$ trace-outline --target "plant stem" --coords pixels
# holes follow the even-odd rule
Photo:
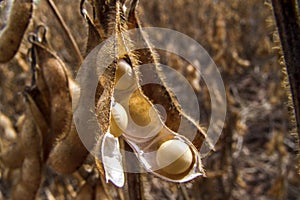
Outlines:
[[[83,58],[81,54],[78,46],[70,30],[66,24],[60,13],[57,8],[53,0],[47,0],[48,5],[49,5],[62,27],[70,41],[73,47],[74,54],[75,54],[80,64],[83,62]]]
[[[294,106],[294,109],[297,125],[299,139],[300,137],[300,34],[299,5],[297,6],[296,0],[272,0],[273,10],[279,34],[285,62],[289,80]],[[300,1],[298,0],[298,5]]]
[[[128,192],[129,199],[135,199],[140,200],[144,199],[142,193],[142,184],[140,178],[140,174],[138,173],[133,173],[127,172],[126,174],[127,178],[127,182]],[[129,166],[139,166],[139,161],[136,159],[132,159],[128,160],[127,158],[126,163],[126,165]],[[132,152],[132,150],[130,146],[125,142],[124,141],[125,150],[129,152]]]

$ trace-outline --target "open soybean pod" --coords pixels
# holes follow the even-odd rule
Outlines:
[[[33,5],[33,0],[15,0],[11,1],[7,1],[8,7],[8,17],[7,22],[4,27],[3,30],[0,30],[0,62],[6,62],[13,58],[13,57],[16,53],[17,52],[22,40],[24,34],[30,21],[32,14]]]
[[[103,34],[100,38],[109,38],[112,34],[113,40],[109,55],[114,53],[114,62],[110,64],[101,76],[99,81],[101,86],[99,90],[101,94],[96,94],[96,109],[97,117],[101,130],[104,135],[99,137],[98,147],[96,151],[101,154],[104,169],[107,180],[111,180],[116,186],[121,186],[123,181],[119,177],[121,173],[115,173],[114,168],[104,157],[114,159],[114,163],[121,167],[115,170],[123,171],[120,157],[120,149],[117,137],[121,134],[134,151],[136,155],[147,171],[156,175],[166,180],[176,182],[184,182],[200,175],[204,175],[200,157],[198,151],[204,142],[206,135],[196,122],[182,111],[179,104],[165,84],[159,68],[156,64],[158,59],[142,31],[140,34],[148,48],[144,51],[140,50],[134,50],[134,38],[130,38],[126,31],[133,27],[133,23],[139,24],[135,16],[134,9],[138,1],[133,1],[132,8],[129,9],[129,15],[124,7],[123,2],[117,1],[102,1],[98,0],[95,7],[98,18],[109,22],[107,27],[101,27],[98,33]],[[159,87],[151,86],[145,87],[141,84],[144,71],[140,71],[139,64],[154,63],[156,68],[147,70],[161,83]],[[187,125],[197,130],[195,145],[185,137],[177,133],[178,125],[181,121],[185,121]],[[159,103],[168,111],[167,122],[163,122],[153,103]],[[123,126],[122,117],[124,110],[128,119],[127,126]],[[117,112],[120,106],[122,106],[121,113]],[[99,30],[99,26],[94,28]],[[111,99],[115,97],[115,102]],[[171,156],[171,159],[165,159]]]
[[[113,62],[109,64],[100,77],[96,77],[99,80],[95,96],[95,111],[100,128],[103,135],[99,135],[97,139],[96,152],[97,158],[95,159],[100,173],[105,176],[107,181],[113,182],[117,187],[123,187],[125,179],[123,171],[123,164],[119,142],[116,132],[118,120],[111,115],[118,115],[117,109],[115,109],[115,103],[113,100],[113,95],[115,87],[116,71],[117,64],[119,60],[119,56],[125,54],[125,50],[120,50],[124,53],[119,53],[120,51],[118,44],[121,40],[118,36],[120,25],[120,14],[115,13],[120,10],[116,2],[110,1],[95,1],[93,7],[95,9],[96,15],[91,18],[84,10],[84,17],[86,18],[89,25],[89,37],[87,47],[87,52],[89,52],[91,47],[95,46],[102,42],[106,38],[111,35],[117,35],[107,53],[111,52],[114,55]],[[84,114],[79,114],[78,118],[84,118]],[[97,26],[97,19],[101,22]],[[79,98],[79,102],[84,101],[83,99]],[[103,24],[109,24],[107,26],[103,26]],[[118,134],[122,134],[119,129]],[[83,8],[84,1],[81,4]],[[76,112],[80,112],[79,108]],[[102,159],[100,163],[98,159]]]
[[[128,123],[128,127],[123,130],[123,136],[127,142],[134,150],[139,159],[147,171],[152,173],[164,179],[175,182],[184,182],[190,180],[195,177],[204,174],[198,152],[196,148],[189,140],[173,131],[164,124],[153,104],[145,93],[141,85],[139,84],[141,76],[136,76],[141,73],[137,63],[146,61],[139,56],[139,52],[130,52],[133,45],[130,37],[123,31],[127,29],[126,19],[123,12],[121,3],[116,0],[116,16],[120,19],[115,21],[116,29],[115,34],[115,41],[118,48],[115,52],[118,59],[117,64],[117,69],[121,69],[125,64],[129,70],[123,70],[128,83],[131,83],[130,76],[134,80],[132,86],[118,87],[118,80],[115,80],[115,90],[112,90],[116,101],[120,103],[124,108],[129,118]],[[171,111],[180,116],[185,116],[178,104],[169,92],[164,84],[160,92],[156,96],[152,96],[151,100],[158,100],[158,102],[169,107],[176,107]],[[199,128],[201,141],[199,141],[199,146],[203,142],[205,135],[203,131]],[[171,120],[169,126],[178,123]],[[156,59],[152,54],[153,62]],[[192,120],[190,123],[196,126]],[[190,120],[186,116],[185,120]],[[153,53],[150,48],[150,53]],[[171,156],[171,159],[166,159]],[[119,74],[117,70],[116,75]],[[167,96],[163,98],[160,96]],[[120,135],[118,133],[114,135]]]
[[[127,91],[129,95],[126,99],[123,92],[119,97],[116,97],[116,101],[120,100],[124,104],[131,119],[124,134],[125,139],[138,154],[139,158],[144,165],[147,171],[167,180],[177,182],[184,182],[192,179],[197,176],[204,174],[198,150],[200,149],[206,137],[205,133],[198,124],[181,109],[180,105],[175,97],[164,81],[164,75],[160,69],[158,63],[158,58],[142,30],[139,22],[135,15],[134,11],[138,1],[133,1],[128,13],[128,19],[127,28],[138,28],[139,35],[143,40],[148,49],[138,50],[128,53],[129,59],[136,76],[136,88],[131,88],[131,91]],[[185,124],[184,130],[188,131],[190,129],[197,131],[195,139],[192,143],[185,137],[175,132],[178,130],[178,124]],[[163,106],[167,112],[167,118],[164,124],[153,104],[159,104]],[[155,67],[147,68],[145,71],[141,71],[140,65],[136,65],[137,61],[133,61],[136,58],[140,64],[152,63]],[[150,77],[155,80],[155,84],[140,85],[145,77]],[[208,146],[213,147],[208,141]],[[132,49],[129,45],[127,49]],[[124,42],[125,46],[129,43]]]
[[[115,90],[114,94],[115,100],[122,105],[127,114],[128,122],[126,128],[122,128],[122,120],[117,118],[118,124],[123,131],[122,135],[127,143],[132,147],[140,161],[147,171],[156,175],[166,180],[176,182],[186,182],[204,173],[198,151],[192,143],[183,136],[176,133],[167,127],[163,122],[158,112],[150,100],[143,93],[140,86],[137,81],[135,81],[132,86],[124,90]],[[138,77],[132,77],[136,80],[138,80]],[[124,120],[127,116],[120,118]]]
[[[140,24],[141,24],[138,17],[136,13],[136,8],[138,5],[139,0],[132,0],[127,12],[128,24],[128,29],[135,29],[134,36],[139,38],[139,42],[144,44],[140,46],[144,46],[148,48],[133,50],[134,53],[141,64],[148,64],[147,67],[143,67],[139,72],[141,81],[141,87],[144,94],[150,99],[153,104],[157,104],[163,106],[164,109],[168,111],[167,114],[165,123],[167,127],[176,132],[190,138],[191,135],[193,135],[193,139],[192,143],[194,144],[198,151],[201,149],[202,145],[206,145],[206,149],[214,149],[213,144],[207,136],[203,128],[190,116],[183,110],[181,106],[173,92],[170,87],[166,82],[166,77],[159,63],[159,58],[157,53],[151,44],[146,33],[143,30]],[[149,82],[150,79],[153,84],[142,84]],[[179,124],[183,127],[179,131]],[[193,133],[196,131],[196,134]]]

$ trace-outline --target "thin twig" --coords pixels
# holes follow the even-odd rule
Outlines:
[[[76,55],[76,57],[80,63],[81,64],[83,60],[83,58],[81,54],[78,46],[70,30],[66,24],[60,13],[57,8],[53,0],[47,0],[47,2],[50,7],[58,20],[66,34],[70,41],[73,46],[73,50]]]

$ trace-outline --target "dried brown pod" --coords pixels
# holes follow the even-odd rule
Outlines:
[[[199,151],[204,141],[207,146],[211,149],[213,149],[213,146],[206,134],[203,128],[191,117],[186,114],[182,109],[178,101],[173,93],[170,89],[165,81],[165,76],[160,67],[158,63],[159,60],[158,55],[155,50],[152,46],[147,37],[148,37],[146,33],[142,31],[141,23],[136,13],[136,8],[138,4],[139,0],[132,0],[128,13],[128,29],[136,29],[139,35],[147,49],[135,50],[136,59],[143,64],[151,64],[152,66],[146,69],[144,67],[142,72],[138,71],[135,73],[141,74],[141,79],[145,77],[149,78],[158,84],[147,84],[141,86],[143,93],[150,99],[153,104],[158,104],[163,106],[165,110],[168,110],[165,123],[167,127],[176,132],[177,132],[180,124],[185,126],[184,130],[197,130],[193,143]],[[185,134],[184,132],[179,134]]]
[[[18,1],[13,1],[11,6],[7,23],[3,30],[1,30],[0,35],[0,62],[6,62],[13,58],[13,57],[16,53],[17,52],[22,40],[24,34],[30,21],[32,14],[33,4],[32,6],[33,2],[32,0],[22,0]]]
[[[111,120],[111,111],[113,102],[112,97],[113,97],[114,87],[116,79],[116,67],[119,59],[116,57],[113,63],[106,68],[100,79],[99,83],[98,88],[102,88],[101,94],[96,94],[97,99],[96,100],[96,112],[99,125],[101,130],[104,135],[98,139],[98,145],[97,149],[101,151],[103,166],[99,164],[98,158],[95,159],[100,172],[103,171],[105,172],[106,180],[111,180],[117,187],[122,187],[124,183],[124,174],[122,173],[123,169],[122,165],[118,139],[109,133],[110,124]],[[112,23],[109,23],[107,27],[102,27],[102,33],[110,33],[104,36],[104,38],[114,33],[119,33],[120,12],[120,6],[119,2],[101,2],[103,7],[101,11],[106,12],[101,15],[106,17],[100,20],[110,19],[111,17]],[[117,174],[113,173],[109,165],[113,163],[115,167],[119,169]],[[107,153],[117,155],[111,160],[106,160]],[[119,51],[116,45],[114,49],[113,46],[111,51],[115,53]],[[116,38],[117,40],[121,38]],[[111,162],[108,164],[107,162]]]
[[[25,156],[21,169],[21,175],[19,180],[15,186],[12,193],[12,199],[35,199],[35,196],[40,184],[41,179],[42,167],[42,138],[41,134],[36,127],[36,125],[30,110],[27,106],[26,114],[26,118],[21,131],[21,138],[20,138],[22,146],[22,150]]]
[[[33,45],[30,51],[32,64],[33,73],[32,86],[27,88],[25,91],[28,97],[29,106],[43,136],[43,141],[44,161],[48,160],[48,165],[58,172],[61,173],[72,173],[81,165],[88,153],[86,149],[83,145],[72,122],[72,113],[71,108],[72,104],[71,95],[71,89],[77,90],[75,86],[69,84],[69,76],[66,68],[63,63],[49,47],[46,38],[46,28],[43,26],[39,26],[36,30],[35,34],[30,35],[29,40]],[[75,94],[77,91],[73,91]]]
[[[48,155],[57,139],[63,135],[68,133],[71,127],[72,114],[71,111],[71,99],[68,76],[66,68],[63,63],[49,47],[46,38],[46,27],[40,26],[36,29],[36,34],[30,36],[29,40],[33,45],[31,50],[34,72],[36,69],[36,73],[33,72],[34,79],[32,87],[28,89],[28,93],[31,95],[48,126],[48,130],[43,127],[38,127],[43,131],[44,151],[44,156],[47,160]]]
[[[72,124],[71,129],[67,134],[65,138],[58,140],[57,143],[50,153],[49,158],[47,162],[48,165],[57,172],[63,174],[68,174],[72,173],[82,165],[88,154],[87,150],[80,139],[75,126],[76,125]]]
[[[42,113],[40,108],[39,107],[40,105],[44,105],[40,102],[42,101],[37,101],[37,99],[41,99],[42,96],[37,87],[28,87],[27,89],[26,87],[23,93],[25,97],[27,102],[27,106],[31,113],[32,117],[36,123],[37,124],[37,128],[40,130],[43,135],[49,132],[49,127],[47,123],[47,119],[44,114],[45,113]],[[44,142],[43,140],[43,144],[47,142]]]
[[[183,113],[178,102],[173,95],[164,84],[163,78],[158,79],[162,86],[159,90],[152,91],[152,87],[148,91],[156,93],[155,95],[146,93],[143,87],[140,86],[139,81],[141,76],[136,76],[142,73],[137,65],[141,62],[146,63],[145,57],[138,56],[140,52],[132,52],[133,44],[129,35],[125,32],[128,28],[122,5],[120,1],[115,1],[113,5],[109,7],[114,15],[110,18],[112,26],[104,27],[105,33],[114,36],[114,43],[111,50],[115,56],[115,60],[106,70],[104,74],[100,78],[100,82],[103,88],[103,92],[97,104],[96,111],[99,123],[104,137],[99,137],[103,140],[101,149],[102,159],[107,180],[112,180],[116,186],[122,186],[122,181],[111,172],[111,168],[106,167],[106,159],[104,154],[113,151],[113,154],[119,154],[118,141],[108,134],[108,131],[111,114],[110,115],[113,95],[118,103],[119,102],[124,106],[128,116],[131,116],[131,123],[129,129],[123,130],[123,135],[125,139],[139,155],[141,161],[147,170],[169,181],[182,182],[189,180],[198,175],[204,174],[198,153],[195,147],[186,139],[168,128],[162,121],[156,109],[153,104],[154,100],[163,105],[166,105],[166,110],[171,111],[177,115],[179,119],[168,125],[175,129],[172,125],[178,126],[182,119],[186,120],[193,128],[197,127],[198,135],[197,147],[200,148],[206,136],[204,132],[193,120]],[[165,142],[172,139],[178,140],[191,147],[191,153],[192,157],[189,161],[187,170],[177,175],[168,174],[159,169],[153,172],[153,170],[159,168],[158,164],[154,158],[150,156],[144,156],[141,152],[150,153],[157,150],[161,143]],[[133,69],[134,79],[134,84],[130,89],[114,90],[115,85],[118,79],[116,71],[120,60],[123,60]],[[149,48],[149,52],[152,62],[156,63],[156,58],[150,44],[147,44]],[[160,69],[157,67],[153,73],[159,77]],[[114,147],[106,147],[105,145],[108,140],[110,145],[118,145]],[[120,165],[120,159],[116,157],[114,163]],[[111,150],[106,152],[105,147]]]
[[[49,105],[51,109],[50,112],[50,131],[49,135],[46,135],[45,140],[50,142],[47,148],[51,148],[51,144],[56,140],[58,136],[69,131],[70,127],[70,123],[72,119],[71,106],[71,100],[69,88],[68,83],[68,79],[63,67],[57,59],[53,58],[48,58],[45,62],[40,64],[42,67],[43,76],[46,83],[48,87],[49,93]],[[46,153],[49,151],[47,149]]]
[[[96,23],[95,18],[95,14],[94,16],[95,10],[95,6],[93,1],[92,4],[93,17],[89,17],[91,16],[89,15],[87,9],[85,9],[85,1],[87,0],[81,0],[80,7],[81,14],[84,18],[86,21],[88,25],[88,36],[87,40],[85,53],[86,55],[94,48],[105,39],[101,38],[104,34],[100,32],[102,29],[95,27],[99,27]]]

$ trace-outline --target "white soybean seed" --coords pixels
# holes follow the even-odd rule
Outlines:
[[[193,155],[191,150],[187,144],[182,141],[173,139],[162,143],[157,151],[156,156],[156,160],[159,168],[160,168],[167,173],[175,175],[176,174],[180,174],[186,171],[191,165],[193,161]]]
[[[125,90],[129,88],[129,87],[133,85],[134,81],[134,79],[133,72],[131,67],[124,59],[120,59],[118,62],[117,66],[116,75],[116,83],[115,88],[118,90]]]
[[[72,99],[72,106],[73,108],[77,108],[80,96],[80,88],[78,84],[74,81],[71,79],[69,79],[69,86]]]
[[[128,122],[128,117],[126,111],[123,107],[123,106],[118,103],[115,102],[112,108],[111,113],[112,114],[111,119],[110,131],[112,135],[113,135],[116,137],[120,136],[125,130],[127,128]]]

